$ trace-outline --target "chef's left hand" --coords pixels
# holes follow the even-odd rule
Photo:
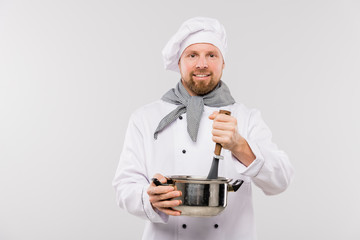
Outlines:
[[[220,113],[216,111],[208,117],[213,121],[213,128],[212,133],[213,137],[212,138],[214,142],[221,144],[223,148],[231,151],[233,155],[239,161],[246,166],[249,166],[256,158],[249,145],[245,138],[240,135],[238,131],[237,122],[236,118],[228,115],[222,114],[218,114]]]
[[[233,117],[225,114],[221,114],[220,115],[218,111],[214,111],[209,117],[210,120],[213,120],[212,140],[217,143],[221,144],[224,149],[229,149],[232,153],[237,148],[238,144],[245,140],[239,133],[238,131],[236,118]]]

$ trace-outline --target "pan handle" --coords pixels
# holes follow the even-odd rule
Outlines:
[[[162,186],[163,184],[156,178],[152,178],[152,182],[157,186]]]
[[[240,179],[237,179],[237,180],[233,182],[234,183],[228,185],[228,191],[232,191],[235,192],[240,188],[244,181]]]
[[[172,179],[168,179],[167,177],[167,183],[162,183],[156,178],[152,178],[152,182],[157,186],[170,186],[174,185]]]

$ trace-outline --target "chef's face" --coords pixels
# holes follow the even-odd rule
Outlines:
[[[187,47],[183,52],[180,58],[179,62],[179,66],[182,82],[185,88],[191,96],[200,95],[204,95],[212,91],[220,81],[225,64],[221,53],[219,49],[213,45],[208,43],[197,43]]]

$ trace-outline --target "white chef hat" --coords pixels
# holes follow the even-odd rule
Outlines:
[[[165,69],[174,71],[179,72],[178,62],[180,58],[183,51],[189,46],[196,43],[209,43],[215,46],[219,49],[222,54],[224,61],[225,59],[225,53],[227,48],[227,44],[226,33],[224,28],[222,24],[217,20],[212,18],[200,17],[196,17],[188,20],[183,23],[177,32],[173,35],[164,48],[162,52],[164,63]]]

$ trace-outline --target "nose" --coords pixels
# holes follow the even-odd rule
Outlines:
[[[199,58],[196,64],[196,68],[199,69],[207,69],[208,67],[206,59],[206,57],[202,56],[200,57]]]

